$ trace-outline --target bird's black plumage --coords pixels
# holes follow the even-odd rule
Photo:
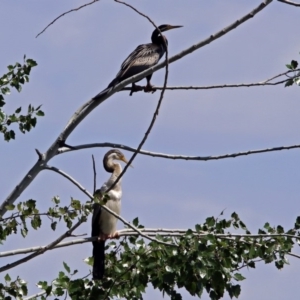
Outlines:
[[[140,45],[128,56],[122,64],[120,70],[117,74],[115,79],[113,79],[106,89],[97,95],[96,97],[105,93],[109,91],[113,87],[117,84],[124,80],[137,74],[157,64],[158,62],[165,53],[168,43],[167,38],[160,33],[172,29],[181,27],[183,26],[176,26],[168,25],[164,24],[159,26],[159,30],[155,29],[152,34],[151,39],[152,43]],[[152,75],[152,73],[146,77],[147,81],[147,85],[144,88],[144,92],[149,92],[154,90],[150,82]],[[133,82],[132,89],[130,95],[134,92],[143,89],[142,87],[137,86]]]
[[[94,258],[93,269],[93,278],[96,279],[102,279],[104,274],[105,266],[104,268],[105,258],[105,243],[104,239],[99,241],[93,241],[93,253],[92,253]],[[99,236],[101,232],[100,231],[99,223],[98,221],[100,217],[101,213],[101,205],[97,203],[94,203],[93,208],[92,230],[92,237]]]

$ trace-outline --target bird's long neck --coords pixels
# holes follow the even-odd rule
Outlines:
[[[162,46],[165,50],[165,44],[168,46],[168,41],[166,37],[164,35],[160,34],[158,30],[156,28],[152,34],[151,38],[152,42],[153,43],[157,45]],[[163,42],[165,41],[165,43]]]
[[[109,160],[106,165],[104,165],[106,171],[110,173],[112,173],[108,181],[109,182],[113,183],[116,179],[121,173],[122,172],[122,168],[120,164]],[[120,185],[121,183],[121,178],[117,183],[116,185]]]
[[[122,172],[122,168],[120,164],[114,162],[113,165],[113,171],[107,182],[108,187],[110,187],[112,185]],[[114,190],[120,190],[121,188],[122,178],[120,178],[118,182],[116,184],[114,188]]]

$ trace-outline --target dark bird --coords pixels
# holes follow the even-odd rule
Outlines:
[[[93,241],[93,256],[94,260],[93,269],[93,279],[95,280],[102,279],[104,274],[105,256],[104,252],[105,248],[105,240],[109,238],[117,238],[118,236],[116,229],[117,218],[102,208],[99,203],[95,203],[94,206],[92,221],[92,237],[97,236],[99,240]],[[101,198],[112,185],[116,179],[122,172],[122,166],[114,160],[119,160],[128,163],[122,152],[116,149],[112,149],[106,153],[103,159],[103,166],[106,171],[112,174],[108,180],[103,184],[101,188],[96,191],[94,196]],[[105,205],[106,206],[117,214],[120,215],[122,191],[121,184],[121,178],[112,189],[107,193],[108,199]]]
[[[183,27],[181,26],[175,26],[163,24],[158,27],[160,32],[156,28],[153,32],[151,38],[152,43],[140,45],[130,54],[122,64],[120,70],[113,81],[109,84],[107,88],[98,94],[95,98],[109,91],[113,87],[122,81],[143,71],[157,64],[166,51],[166,46],[168,45],[168,41],[166,37],[160,33],[168,30]],[[150,82],[152,75],[152,73],[146,77],[147,81],[147,84],[144,88],[133,83],[130,95],[134,92],[139,91],[144,89],[145,92],[155,91],[154,87]]]

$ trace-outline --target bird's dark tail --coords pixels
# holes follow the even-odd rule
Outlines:
[[[99,93],[94,97],[92,98],[95,99],[96,99],[104,95],[110,91],[114,86],[120,82],[118,78],[116,78],[107,86],[108,87]]]
[[[113,87],[119,83],[120,83],[119,77],[118,79],[116,76],[116,78],[112,80],[110,84],[109,84],[107,88]]]
[[[96,280],[102,279],[104,274],[105,266],[105,241],[96,241],[94,242],[93,243],[93,256],[94,260],[93,269],[93,279]]]
[[[107,93],[111,90],[110,86],[109,88],[107,88],[102,91],[92,98],[95,100],[99,98]]]

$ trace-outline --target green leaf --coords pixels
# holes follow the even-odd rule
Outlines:
[[[72,207],[77,210],[79,210],[81,207],[81,202],[79,200],[71,199],[71,207]]]
[[[20,113],[21,111],[21,107],[20,107],[14,111],[16,112],[14,113]]]
[[[136,228],[139,224],[139,220],[137,216],[132,222],[132,223]]]
[[[21,231],[21,235],[25,238],[27,236],[28,230],[27,228],[22,228]]]
[[[19,290],[19,294],[26,296],[28,292],[27,286],[24,284],[22,284]]]
[[[41,227],[41,220],[40,216],[33,216],[35,217],[31,220],[31,224],[32,228],[36,230],[37,229]]]
[[[6,209],[10,211],[10,210],[14,210],[15,209],[15,205],[13,204],[9,204],[5,206]]]
[[[239,294],[240,296],[241,289],[240,285],[234,285],[236,286],[232,286],[232,293],[234,297],[238,298]]]
[[[291,63],[292,69],[296,69],[298,65],[298,62],[294,60],[292,60]]]
[[[196,232],[200,232],[201,230],[201,225],[197,224],[196,223],[195,228]]]
[[[284,228],[282,226],[278,225],[277,228],[277,232],[281,234],[282,233],[284,233]]]
[[[6,280],[4,281],[10,282],[11,280],[11,276],[10,278],[9,274],[6,274],[4,278]]]
[[[296,77],[298,78],[294,78],[294,83],[298,85],[299,87],[300,85],[300,77]]]
[[[239,219],[238,213],[237,215],[234,211],[231,216],[231,218],[232,218],[236,221],[240,220]]]
[[[286,64],[286,66],[288,69],[292,69],[292,66],[290,64]]]
[[[247,267],[248,266],[251,268],[255,268],[255,262],[253,261],[251,261],[247,263]]]
[[[57,224],[57,222],[55,221],[51,223],[51,228],[54,232],[55,231]]]
[[[238,281],[243,281],[241,280],[247,279],[239,273],[235,273],[233,277],[234,277],[234,279]]]
[[[55,204],[59,204],[60,203],[60,199],[59,196],[56,196],[52,198],[52,200]]]
[[[44,116],[45,115],[43,111],[41,110],[40,110],[36,112],[36,115],[39,116]]]
[[[2,94],[7,95],[11,94],[10,93],[10,89],[8,87],[5,87],[1,88],[1,90]]]
[[[94,260],[93,257],[88,257],[84,259],[84,262],[90,266],[94,266],[93,265]]]
[[[214,226],[215,224],[215,218],[213,217],[208,217],[206,220],[206,224],[210,227]]]
[[[277,261],[275,261],[275,265],[278,269],[282,269],[284,266],[284,262],[281,260]]]
[[[65,269],[69,274],[70,272],[70,267],[64,262],[63,261],[63,265]]]
[[[35,208],[36,206],[36,200],[30,199],[31,200],[27,200],[25,203],[25,205],[29,208]]]
[[[27,58],[26,63],[32,67],[39,65],[37,63],[37,62],[32,59],[28,59]]]
[[[285,86],[285,87],[292,86],[294,82],[293,79],[290,79],[286,81]]]

